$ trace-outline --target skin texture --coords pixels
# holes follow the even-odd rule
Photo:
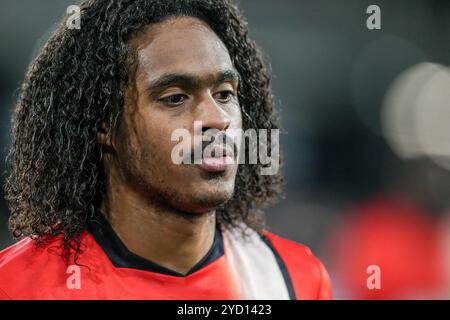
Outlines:
[[[177,17],[150,26],[129,43],[138,50],[138,68],[134,83],[129,86],[126,94],[124,111],[119,126],[109,136],[107,127],[97,136],[97,140],[105,149],[103,163],[106,179],[106,194],[101,207],[119,237],[132,252],[177,272],[186,273],[204,256],[212,245],[216,223],[215,208],[230,199],[233,194],[237,168],[236,164],[230,165],[225,172],[208,172],[194,164],[175,165],[171,159],[171,150],[178,142],[170,140],[174,129],[184,128],[190,131],[193,143],[194,121],[202,121],[203,130],[214,129],[221,131],[228,129],[238,129],[242,127],[242,118],[237,96],[239,83],[236,76],[219,76],[224,73],[228,75],[237,74],[226,47],[208,25],[198,19],[190,17]],[[182,75],[191,81],[179,80],[161,85],[161,79],[167,79],[167,75]]]

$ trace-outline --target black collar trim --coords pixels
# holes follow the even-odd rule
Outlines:
[[[109,258],[115,267],[122,268],[130,268],[159,273],[179,277],[185,277],[205,267],[217,259],[224,255],[224,251],[222,233],[219,227],[216,227],[213,244],[204,257],[185,274],[183,274],[160,265],[135,254],[129,250],[114,231],[112,227],[101,212],[97,212],[94,216],[89,225],[88,230],[105,253]]]

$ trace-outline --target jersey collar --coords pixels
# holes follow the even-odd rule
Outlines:
[[[222,233],[219,227],[216,227],[213,244],[204,257],[185,274],[183,274],[160,265],[135,254],[129,250],[114,231],[110,224],[101,212],[98,209],[87,229],[98,244],[109,258],[115,267],[120,268],[131,268],[180,277],[185,277],[205,267],[223,255],[224,251]]]

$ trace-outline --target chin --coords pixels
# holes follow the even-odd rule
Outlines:
[[[209,212],[216,209],[219,206],[225,203],[230,200],[233,195],[234,187],[222,188],[218,188],[210,187],[206,189],[200,188],[192,191],[187,197],[188,198],[184,207],[186,211],[197,213],[202,213]]]

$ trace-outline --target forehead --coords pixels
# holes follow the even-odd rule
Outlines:
[[[234,69],[227,49],[221,40],[207,24],[197,18],[187,17],[177,17],[151,26],[141,35],[132,41],[138,50],[139,68],[138,73],[140,77],[144,77],[149,81],[169,73],[183,73],[194,74],[200,77],[215,74],[220,71]]]

